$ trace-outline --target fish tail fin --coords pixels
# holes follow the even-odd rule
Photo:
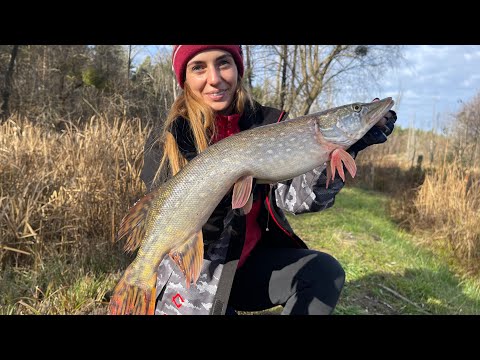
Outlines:
[[[128,268],[127,270],[120,280],[115,289],[109,305],[109,314],[114,315],[154,315],[156,296],[156,272],[151,278],[148,283],[148,288],[143,288],[139,286],[128,283]]]

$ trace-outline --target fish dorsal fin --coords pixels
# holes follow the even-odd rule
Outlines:
[[[238,179],[235,183],[233,191],[232,204],[232,208],[235,209],[244,207],[249,199],[252,190],[253,178],[250,174],[249,176],[244,176]]]
[[[345,180],[345,176],[343,168],[344,164],[347,170],[353,178],[355,177],[357,168],[354,160],[350,154],[344,150],[339,148],[340,149],[336,149],[331,153],[329,162],[327,164],[327,178],[326,187],[328,188],[329,181],[334,179],[337,170],[340,176],[344,182]]]
[[[151,192],[144,196],[133,205],[129,210],[128,214],[122,219],[117,237],[117,241],[125,237],[127,238],[124,246],[125,251],[129,252],[133,252],[140,246],[145,234],[145,220],[151,207],[152,202],[157,192]]]
[[[201,230],[179,246],[171,250],[169,254],[171,258],[178,266],[185,275],[187,288],[189,288],[191,282],[195,283],[198,279],[203,262],[204,250],[203,235]]]

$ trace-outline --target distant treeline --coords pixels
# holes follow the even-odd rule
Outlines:
[[[2,45],[0,49],[0,63],[1,115],[3,119],[14,113],[39,122],[54,123],[60,120],[85,121],[93,115],[104,114],[112,117],[155,119],[164,116],[166,108],[173,102],[173,76],[167,59],[152,64],[149,58],[140,67],[134,68],[132,46],[108,45]]]
[[[180,90],[176,84],[171,66],[171,46],[157,46],[153,56],[140,56],[152,47],[132,45],[0,45],[0,119],[4,120],[13,114],[26,117],[33,121],[55,124],[58,120],[86,121],[93,115],[105,114],[109,118],[121,117],[125,119],[139,118],[144,122],[157,121],[164,118],[174,99]],[[343,94],[350,88],[353,96],[366,96],[373,81],[378,81],[384,70],[395,67],[402,52],[402,46],[332,45],[248,45],[243,47],[247,70],[243,79],[256,99],[264,104],[284,108],[293,115],[300,115],[332,106],[339,92]]]

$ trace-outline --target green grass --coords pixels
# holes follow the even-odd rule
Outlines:
[[[419,241],[399,228],[390,218],[386,209],[388,198],[377,193],[353,188],[345,188],[338,195],[334,206],[322,212],[296,216],[288,215],[289,221],[299,236],[305,240],[309,247],[329,253],[339,260],[346,272],[346,283],[334,314],[480,314],[480,280],[457,274],[446,255],[419,245]],[[84,261],[73,264],[59,258],[46,263],[39,269],[10,269],[0,273],[0,314],[106,314],[110,294],[121,274],[118,268],[124,268],[132,259],[124,255],[120,248],[101,252]],[[282,308],[277,308],[253,314],[278,314]]]
[[[296,232],[311,248],[327,252],[339,260],[346,272],[346,283],[335,312],[339,314],[480,314],[480,281],[457,274],[449,264],[449,260],[443,255],[421,246],[419,241],[412,236],[400,230],[397,225],[390,220],[386,208],[388,198],[380,194],[355,188],[345,188],[338,195],[334,206],[322,212],[287,217]]]
[[[61,258],[44,262],[41,268],[35,270],[30,268],[8,268],[0,274],[0,315],[21,314],[61,315],[106,314],[110,295],[122,272],[118,270],[119,266],[123,268],[132,260],[117,247],[110,247],[109,251],[103,251],[87,259],[73,263]]]

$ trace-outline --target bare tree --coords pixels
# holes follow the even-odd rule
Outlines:
[[[287,76],[288,54],[288,47],[287,45],[283,45],[282,44],[281,49],[282,54],[280,63],[281,77],[281,82],[279,88],[280,104],[280,108],[284,108],[286,96],[287,94]]]
[[[462,107],[455,117],[454,129],[455,147],[462,160],[472,166],[476,165],[476,164],[480,158],[480,147],[479,143],[480,131],[480,92],[470,101],[466,103],[463,103]]]
[[[126,76],[127,82],[127,86],[128,88],[129,84],[131,72],[133,58],[132,53],[132,49],[133,45],[128,45],[128,56],[127,67]]]
[[[135,58],[137,58],[139,54],[141,54],[143,51],[145,47],[144,45],[126,45],[127,59],[127,65],[125,75],[126,75],[127,83],[127,89],[132,75],[132,71],[134,67]]]
[[[324,95],[336,93],[341,89],[343,94],[349,87],[351,92],[359,93],[369,88],[372,81],[377,81],[385,70],[396,65],[401,58],[401,46],[340,45],[273,45],[261,47],[262,52],[257,52],[255,61],[259,61],[259,67],[263,67],[263,76],[259,77],[264,84],[265,90],[276,95],[268,98],[271,105],[281,106],[295,115],[301,115],[309,113],[313,105]],[[273,77],[280,80],[273,82],[268,79]],[[277,69],[276,73],[272,73],[272,69]],[[269,86],[265,86],[268,81]]]
[[[5,81],[4,88],[2,92],[2,98],[3,102],[0,111],[1,118],[1,122],[3,122],[10,116],[10,112],[9,103],[12,87],[12,81],[15,63],[17,57],[19,45],[13,45],[11,51],[9,64],[5,76]]]
[[[252,77],[253,71],[251,59],[251,46],[249,45],[245,45],[245,56],[246,66],[246,70],[244,75],[247,80],[247,84],[250,90],[253,88],[253,79]]]

